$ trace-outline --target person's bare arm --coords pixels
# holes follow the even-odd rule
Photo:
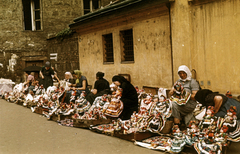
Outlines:
[[[191,98],[191,100],[195,100],[195,96],[197,92],[198,91],[192,91]]]
[[[83,80],[82,83],[82,87],[76,88],[78,90],[85,90],[86,88],[86,80]]]
[[[223,100],[222,96],[216,96],[214,97],[214,101],[215,107],[214,105],[215,109],[215,113],[217,113],[219,110],[222,104]]]
[[[59,77],[58,79],[57,75],[54,74],[54,76],[58,81],[59,82],[60,82]]]
[[[97,94],[97,89],[92,89],[91,91],[94,95]]]
[[[171,97],[174,93],[174,89],[175,90],[173,86],[172,88],[169,92],[169,94]]]
[[[26,80],[28,81],[24,82],[24,86],[25,85],[29,84],[30,80]]]
[[[39,73],[42,79],[44,79],[44,77],[41,71],[39,72],[41,73]]]

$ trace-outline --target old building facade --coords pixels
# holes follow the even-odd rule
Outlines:
[[[48,38],[54,38],[58,33],[67,28],[74,18],[81,16],[85,13],[88,8],[90,13],[91,12],[109,3],[109,0],[36,0],[1,0],[0,3],[0,77],[10,78],[14,80],[17,76],[18,78],[23,75],[23,68],[33,65],[39,66],[43,66],[45,62],[52,57],[55,62],[56,58],[53,48],[49,48]],[[75,51],[75,49],[69,48],[69,50],[63,50],[59,56],[67,54]],[[73,65],[71,69],[79,69],[79,60],[73,59],[69,59],[67,60],[76,62],[77,66]],[[56,64],[59,64],[58,68],[65,68],[57,61]],[[67,70],[59,70],[61,72]],[[59,58],[57,59],[61,60],[63,59]],[[54,62],[53,66],[55,66]],[[60,61],[66,63],[66,62]]]
[[[178,79],[177,70],[179,66],[185,64],[192,70],[196,71],[196,77],[202,88],[207,88],[224,93],[229,89],[234,94],[240,94],[240,62],[238,59],[240,56],[240,45],[237,43],[240,38],[239,32],[240,10],[240,2],[237,0],[155,0],[123,0],[87,15],[75,19],[73,24],[70,24],[70,28],[76,31],[78,35],[78,45],[79,51],[80,67],[83,72],[88,78],[90,83],[94,83],[96,71],[102,71],[106,73],[106,77],[110,82],[112,76],[116,74],[130,74],[132,83],[140,87],[147,86],[171,88],[174,82]]]

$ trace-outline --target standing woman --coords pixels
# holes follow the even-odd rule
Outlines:
[[[182,119],[183,116],[186,124],[188,124],[190,120],[191,120],[194,118],[193,113],[192,113],[195,108],[197,104],[194,97],[198,90],[199,90],[199,86],[198,82],[194,79],[192,79],[192,75],[188,67],[184,65],[180,65],[178,69],[179,80],[177,80],[178,83],[179,81],[184,88],[184,89],[190,93],[191,93],[191,97],[188,102],[184,105],[181,106],[179,105],[175,102],[172,103],[172,116],[174,119],[174,124],[179,125]],[[173,95],[175,91],[174,86],[169,93],[171,95]]]
[[[131,116],[134,111],[138,112],[138,97],[137,92],[133,85],[122,76],[117,75],[113,77],[112,80],[113,83],[121,88],[122,88],[122,96],[120,100],[123,102],[124,106],[124,108],[120,116],[118,117],[124,120],[130,119]]]
[[[82,72],[79,70],[74,70],[72,74],[73,75],[75,79],[75,83],[71,85],[72,89],[71,87],[72,90],[77,90],[77,96],[81,96],[79,95],[83,92],[81,91],[85,91],[86,95],[87,96],[90,92],[89,88],[88,90],[88,85],[87,78],[84,76],[82,76]]]
[[[51,63],[48,61],[47,61],[40,71],[40,75],[42,79],[42,83],[44,88],[46,89],[50,86],[53,86],[53,81],[52,74],[58,81],[59,82],[60,82],[59,78],[55,75],[53,69],[51,67]]]

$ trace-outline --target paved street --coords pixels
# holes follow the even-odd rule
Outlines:
[[[116,153],[121,154],[131,154],[135,153],[142,154],[148,153],[149,154],[158,154],[161,152],[150,150],[136,146],[131,142],[116,138],[96,133],[86,129],[75,128],[62,126],[59,125],[55,122],[49,121],[44,117],[38,114],[32,113],[30,109],[11,103],[9,103],[4,100],[0,99],[0,154],[59,154],[66,153],[70,154],[74,153],[97,154],[112,154]]]
[[[11,103],[9,103],[4,100],[0,99],[0,154],[53,154],[57,153],[59,154],[66,153],[73,154],[79,153],[94,154],[116,154],[114,153],[123,154],[146,154],[144,153],[153,154],[159,154],[162,152],[150,150],[136,146],[131,142],[123,140],[117,138],[95,133],[90,131],[91,130],[60,126],[55,122],[51,121],[47,121],[45,117],[31,112],[31,110],[27,108]],[[237,147],[240,143],[235,143],[231,145],[231,149],[227,152],[231,154],[234,153],[238,154]]]

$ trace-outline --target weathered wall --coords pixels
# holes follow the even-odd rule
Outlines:
[[[81,11],[82,7],[80,1],[81,0],[41,0],[41,4],[43,31],[28,31],[24,30],[23,18],[22,5],[22,0],[1,0],[0,3],[0,54],[5,58],[0,58],[0,63],[3,64],[3,67],[0,66],[0,71],[2,72],[4,71],[3,75],[7,75],[6,69],[11,55],[16,54],[19,58],[18,62],[22,67],[19,68],[18,72],[22,73],[22,69],[25,67],[26,61],[36,61],[40,60],[42,61],[46,61],[48,56],[47,53],[47,39],[49,35],[54,35],[63,29],[68,27],[68,24],[71,23],[74,18],[81,16]],[[7,76],[0,76],[1,77],[9,77]]]
[[[187,2],[187,0],[175,0],[175,2],[171,4],[171,12],[172,36],[173,60],[174,78],[175,82],[179,78],[177,74],[177,70],[180,65],[184,64],[188,65],[190,69],[195,69],[197,72],[197,80],[200,81],[202,88],[208,88],[225,94],[228,89],[234,94],[240,94],[240,63],[239,59],[240,55],[240,46],[239,42],[240,38],[240,17],[240,0],[198,0],[191,2]]]
[[[104,24],[111,25],[110,29],[107,25],[105,29],[87,33],[82,28],[79,34],[79,50],[80,68],[83,72],[83,74],[89,79],[89,84],[93,84],[95,81],[95,76],[96,72],[101,71],[105,72],[105,76],[107,80],[111,82],[112,76],[118,74],[131,74],[131,80],[133,85],[141,87],[144,86],[156,86],[170,88],[172,84],[171,67],[171,58],[170,37],[169,20],[169,16],[167,10],[162,16],[141,20],[141,16],[139,14],[139,18],[132,17],[129,14],[127,18],[123,18],[124,22],[117,22],[113,17],[109,22]],[[134,29],[133,30],[134,54],[135,63],[129,63],[127,64],[121,63],[121,59],[120,42],[119,31],[130,28]],[[103,52],[102,35],[113,33],[114,59],[114,64],[103,64]],[[100,24],[96,24],[100,27],[103,26]],[[140,12],[147,16],[145,12]],[[161,13],[157,12],[158,16]],[[119,26],[112,26],[114,25],[121,25]],[[128,22],[130,21],[136,21],[134,22]],[[110,23],[114,21],[114,24]]]
[[[64,79],[64,75],[66,71],[73,72],[71,71],[79,69],[79,61],[78,42],[78,37],[75,33],[71,36],[65,37],[63,40],[58,38],[53,38],[48,40],[47,44],[48,52],[49,57],[51,53],[52,54],[57,54],[50,57],[49,58],[52,65],[53,66],[54,66],[58,76],[60,80],[63,79]]]
[[[192,34],[192,47],[191,51],[192,68],[196,69],[198,73],[198,80],[203,82],[203,87],[212,89],[224,93],[228,90],[235,94],[240,94],[240,43],[239,45],[240,37],[240,0],[219,0],[214,2],[203,4],[198,4],[192,5],[191,14],[192,26],[191,30]]]

